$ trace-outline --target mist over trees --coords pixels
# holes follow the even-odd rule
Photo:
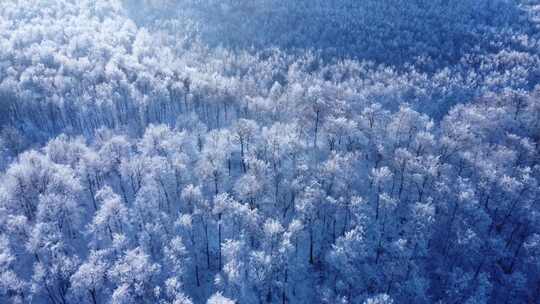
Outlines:
[[[0,303],[158,303],[162,304],[295,303],[536,303],[540,301],[540,49],[540,5],[532,1],[505,0],[323,1],[244,0],[240,1],[136,0],[4,0],[0,4]]]

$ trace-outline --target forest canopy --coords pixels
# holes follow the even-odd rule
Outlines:
[[[274,0],[0,0],[0,303],[157,303],[161,304],[326,303],[377,304],[408,303],[538,303],[540,297],[540,3],[522,0],[368,0],[296,1]]]
[[[375,61],[379,63],[396,64],[412,63],[420,57],[430,57],[438,66],[457,63],[464,54],[499,50],[512,43],[512,35],[528,31],[527,15],[515,0],[365,0],[298,0],[294,1],[280,0],[234,0],[226,1],[204,0],[173,0],[159,1],[125,0],[137,20],[148,23],[162,22],[164,17],[189,17],[190,22],[195,22],[203,38],[209,43],[238,48],[253,47],[257,48],[276,46],[286,49],[317,50],[327,59],[351,58]]]

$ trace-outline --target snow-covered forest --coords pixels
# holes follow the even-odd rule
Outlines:
[[[540,303],[540,1],[530,0],[0,0],[0,303],[223,304],[279,303],[376,304],[427,303]]]

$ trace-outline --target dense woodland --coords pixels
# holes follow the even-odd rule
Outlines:
[[[181,304],[319,303],[384,304],[413,303],[540,303],[540,3],[522,0],[226,0],[2,0],[0,10],[0,303]]]

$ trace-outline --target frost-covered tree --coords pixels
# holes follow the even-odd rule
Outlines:
[[[160,271],[160,266],[150,260],[150,258],[140,247],[131,250],[127,250],[121,258],[117,261],[108,270],[108,275],[115,286],[111,298],[111,303],[126,303],[132,301],[138,301],[143,303],[148,302],[152,302],[156,296],[154,292],[155,283],[154,280]]]
[[[91,251],[86,261],[81,264],[76,272],[71,277],[71,288],[75,296],[84,299],[84,301],[95,304],[98,303],[105,293],[107,280],[107,272],[112,263],[109,259],[109,252],[102,250]]]

